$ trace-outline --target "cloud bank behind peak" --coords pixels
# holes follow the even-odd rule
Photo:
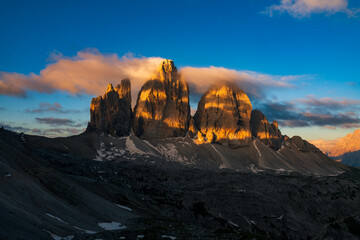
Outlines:
[[[103,94],[108,83],[118,84],[123,78],[127,78],[131,79],[133,103],[137,100],[137,95],[142,86],[147,80],[151,79],[159,65],[165,59],[160,57],[135,57],[131,55],[125,55],[121,57],[115,54],[102,54],[96,50],[85,50],[79,52],[73,57],[65,57],[61,54],[57,54],[55,58],[52,56],[53,63],[49,64],[38,74],[31,73],[27,75],[18,73],[0,72],[0,94],[13,96],[24,97],[28,91],[32,91],[44,93],[50,93],[58,91],[74,94],[81,94],[98,95]],[[304,76],[277,76],[259,73],[251,71],[241,71],[214,66],[197,68],[193,67],[182,67],[180,71],[185,81],[189,83],[193,93],[204,93],[211,85],[221,81],[233,81],[252,97],[260,98],[265,87],[281,88],[292,87],[291,81]]]

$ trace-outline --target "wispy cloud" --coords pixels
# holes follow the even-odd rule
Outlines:
[[[298,18],[308,17],[312,15],[310,14],[316,13],[335,14],[333,13],[341,12],[346,14],[349,16],[355,16],[359,11],[359,9],[353,9],[349,8],[348,0],[281,0],[279,4],[273,5],[267,8],[265,12],[271,16],[275,13],[287,13],[292,16]]]
[[[336,99],[328,97],[324,98],[317,98],[312,95],[310,95],[305,98],[301,99],[297,99],[296,101],[305,105],[313,107],[315,106],[318,107],[325,107],[329,109],[337,110],[339,109],[343,109],[347,107],[356,106],[360,105],[360,100],[358,99],[347,99],[349,98]]]
[[[272,102],[268,100],[258,103],[259,110],[262,110],[269,120],[277,120],[281,126],[292,127],[297,127],[318,126],[333,129],[338,127],[341,128],[356,128],[360,127],[360,117],[358,113],[359,100],[353,99],[344,99],[322,98],[318,99],[313,96],[307,96],[309,98],[299,99],[289,102]]]
[[[61,91],[73,94],[80,94],[84,93],[92,95],[98,95],[103,94],[108,83],[118,84],[123,78],[130,78],[132,86],[132,96],[134,101],[136,101],[138,92],[146,81],[151,79],[163,58],[159,57],[145,57],[137,58],[131,55],[126,55],[120,58],[115,54],[101,54],[96,50],[92,50],[79,51],[75,57],[66,57],[58,53],[50,58],[55,62],[50,64],[37,75],[32,73],[28,75],[4,72],[0,72],[0,94],[24,97],[29,90],[50,93],[56,91]],[[249,71],[241,71],[219,67],[207,67],[201,68],[185,67],[180,70],[184,79],[190,83],[190,85],[195,92],[202,93],[212,84],[219,81],[232,81],[236,83],[246,91],[254,96],[260,96],[262,91],[265,87],[281,88],[292,87],[292,81],[307,76],[276,76]],[[50,107],[55,111],[56,106],[43,106],[43,108]],[[39,111],[42,111],[40,106]]]
[[[72,135],[76,135],[81,133],[85,131],[85,129],[71,128],[50,128],[52,129],[47,129],[43,130],[42,135],[53,137],[61,136],[66,135],[64,136]]]
[[[56,126],[66,126],[79,127],[83,125],[81,124],[74,124],[76,123],[72,120],[64,118],[54,118],[52,117],[38,118],[39,117],[35,118],[36,121],[41,124],[44,124]]]
[[[140,89],[144,82],[150,79],[163,59],[159,57],[140,58],[136,58],[130,55],[126,55],[120,58],[115,54],[102,54],[93,49],[90,49],[78,52],[76,56],[72,57],[65,57],[58,54],[56,58],[52,57],[55,62],[50,64],[37,75],[33,73],[27,75],[15,73],[0,72],[0,94],[7,95],[25,97],[28,90],[40,92],[49,93],[56,91],[61,91],[73,94],[83,94],[98,95],[103,94],[108,83],[118,84],[123,78],[131,78],[133,93],[137,92]]]
[[[229,69],[221,67],[216,67],[212,66],[210,67],[203,67],[199,68],[193,67],[185,67],[181,68],[180,72],[183,77],[190,85],[192,92],[199,93],[203,93],[212,85],[219,82],[224,81],[228,81],[232,82],[236,84],[244,90],[249,95],[254,98],[264,98],[264,89],[275,88],[290,88],[294,87],[293,81],[305,78],[312,77],[308,75],[302,75],[296,76],[292,75],[286,76],[281,76],[271,75],[259,73],[252,71]]]
[[[39,104],[38,108],[32,109],[26,109],[25,112],[30,113],[41,113],[46,112],[63,113],[73,113],[80,112],[77,110],[64,110],[62,106],[58,103],[56,103],[56,102],[52,104],[48,102],[43,102]]]
[[[22,126],[15,126],[15,124],[9,123],[0,122],[0,126],[3,127],[8,130],[16,132],[27,132],[31,130],[27,128]]]

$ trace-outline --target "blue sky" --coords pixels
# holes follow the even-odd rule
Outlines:
[[[172,59],[179,69],[190,67],[207,69],[211,66],[239,71],[239,75],[245,72],[251,72],[251,77],[246,80],[255,82],[261,97],[250,95],[255,108],[260,108],[270,120],[279,120],[283,133],[289,135],[300,135],[310,140],[337,138],[360,128],[360,69],[359,65],[360,47],[360,2],[355,0],[329,0],[327,4],[320,0],[283,0],[199,1],[30,1],[2,0],[0,4],[0,121],[3,125],[32,133],[40,133],[50,136],[71,134],[84,128],[89,118],[88,109],[91,99],[98,92],[90,91],[72,91],[62,88],[49,91],[39,90],[40,86],[27,88],[23,81],[52,81],[46,77],[28,77],[33,73],[39,76],[41,71],[63,59],[78,61],[78,53],[90,51],[102,56],[118,56],[118,61],[123,61],[122,56],[126,54],[132,58],[162,57]],[[273,80],[277,83],[281,82],[281,76],[286,78],[287,87],[272,86],[265,81]],[[25,94],[10,93],[14,86],[23,90]],[[17,80],[12,80],[12,76],[26,78],[17,85]],[[49,124],[48,118],[65,120]],[[267,76],[265,80],[256,79],[259,73]]]

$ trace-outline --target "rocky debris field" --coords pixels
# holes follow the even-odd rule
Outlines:
[[[241,172],[229,169],[203,169],[187,166],[177,162],[167,162],[167,164],[147,164],[143,161],[135,159],[117,162],[113,161],[99,162],[83,156],[50,149],[46,146],[46,138],[39,148],[29,147],[29,136],[3,131],[0,135],[0,221],[0,239],[201,239],[358,239],[360,235],[360,169],[352,168],[339,176],[307,176],[294,172],[281,173],[270,170],[256,172]]]

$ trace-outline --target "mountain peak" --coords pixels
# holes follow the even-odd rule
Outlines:
[[[109,92],[115,91],[114,90],[113,86],[110,82],[107,87],[106,92],[105,94]]]
[[[166,59],[162,61],[162,62],[159,66],[155,75],[153,78],[159,80],[164,81],[169,80],[170,82],[172,78],[173,79],[177,77],[177,69],[174,64],[173,60],[167,59]]]

